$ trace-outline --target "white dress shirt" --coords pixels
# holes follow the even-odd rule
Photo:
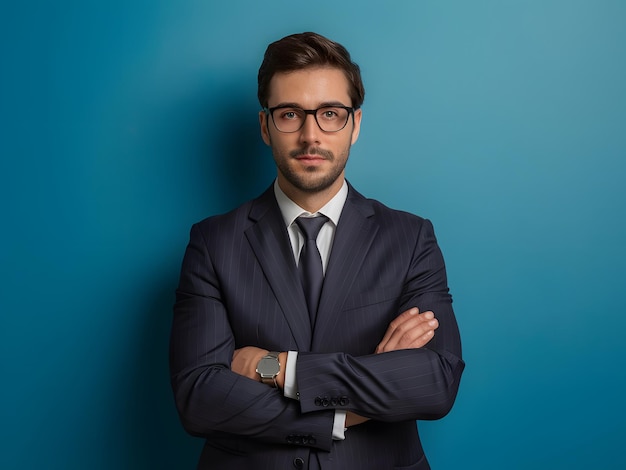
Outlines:
[[[322,261],[323,271],[325,275],[337,225],[348,194],[348,187],[345,181],[336,195],[324,206],[320,210],[313,214],[303,209],[285,195],[276,180],[274,184],[274,192],[287,229],[296,264],[298,264],[301,249],[306,241],[295,221],[299,216],[312,217],[323,215],[329,219],[321,228],[316,241]],[[289,398],[298,399],[298,395],[296,379],[296,371],[297,351],[289,351],[285,372],[284,395]],[[342,441],[345,437],[345,423],[346,411],[336,410],[333,429],[333,438]]]

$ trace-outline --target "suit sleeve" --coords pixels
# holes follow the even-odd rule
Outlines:
[[[183,425],[190,434],[207,437],[235,435],[266,443],[297,444],[328,450],[330,446],[334,412],[328,409],[320,413],[302,414],[297,402],[284,397],[280,391],[232,372],[230,368],[235,342],[227,311],[221,297],[220,286],[202,233],[198,226],[193,226],[184,259],[177,291],[170,342],[170,364],[171,380],[177,408]]]
[[[452,307],[452,300],[449,293],[443,257],[437,244],[431,223],[425,219],[418,234],[405,278],[397,314],[415,306],[422,311],[432,310],[440,323],[434,337],[424,348],[402,350],[363,356],[354,356],[340,352],[320,354],[312,353],[299,353],[297,367],[297,377],[301,409],[305,413],[327,408],[346,409],[376,420],[391,422],[418,419],[437,419],[446,415],[454,403],[464,365],[461,353],[460,335]],[[372,352],[377,344],[372,344]]]

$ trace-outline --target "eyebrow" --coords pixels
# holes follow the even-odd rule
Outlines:
[[[276,105],[271,108],[296,108],[305,109],[300,104],[293,102],[284,102]],[[330,101],[326,102],[323,102],[318,105],[316,109],[327,107],[339,106],[342,107],[346,106],[342,102],[338,101]]]

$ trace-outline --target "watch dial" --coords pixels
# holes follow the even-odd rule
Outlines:
[[[280,372],[280,368],[277,360],[269,358],[263,358],[260,362],[258,366],[259,373],[263,375],[276,375]]]

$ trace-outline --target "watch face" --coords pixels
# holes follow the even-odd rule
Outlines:
[[[257,368],[258,373],[265,377],[272,377],[277,375],[280,371],[280,367],[278,362],[275,358],[271,358],[263,357],[259,362]]]

